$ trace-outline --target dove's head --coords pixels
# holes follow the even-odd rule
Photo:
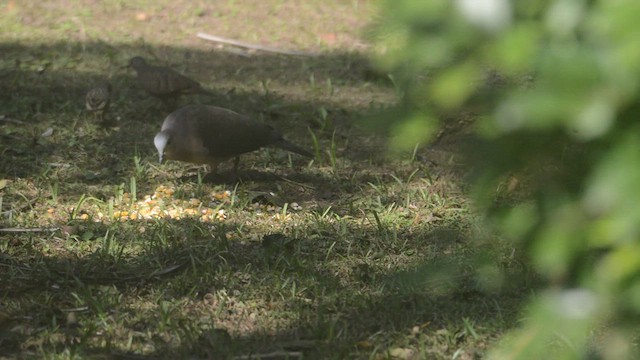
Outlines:
[[[154,138],[154,144],[158,152],[159,162],[162,163],[165,159],[165,153],[171,142],[171,138],[170,134],[166,131],[159,131]]]

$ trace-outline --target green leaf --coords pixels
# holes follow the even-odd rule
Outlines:
[[[424,144],[431,140],[437,131],[437,119],[423,114],[414,114],[402,122],[394,126],[391,141],[391,148],[395,151],[409,151],[414,149],[417,144]]]
[[[530,71],[531,67],[535,64],[536,56],[539,50],[540,42],[542,38],[540,30],[535,24],[527,23],[517,25],[512,31],[506,32],[495,43],[488,47],[484,55],[487,61],[494,62],[500,71],[504,71],[508,74],[515,74],[527,71]]]
[[[440,75],[437,75],[432,84],[430,93],[433,101],[440,106],[446,109],[450,109],[458,107],[466,100],[478,85],[480,77],[480,72],[476,64],[468,62],[442,72]]]

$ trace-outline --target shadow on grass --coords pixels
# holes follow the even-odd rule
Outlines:
[[[142,222],[109,238],[110,225],[94,224],[91,230],[107,236],[75,241],[75,248],[50,253],[36,253],[23,244],[23,255],[3,258],[0,266],[11,271],[4,276],[2,298],[5,317],[0,325],[0,341],[5,356],[69,351],[84,355],[123,358],[174,358],[188,355],[192,358],[223,358],[231,356],[280,352],[314,358],[339,358],[364,356],[403,337],[407,346],[457,346],[482,355],[487,337],[494,338],[514,324],[516,314],[533,283],[513,275],[507,282],[491,287],[478,280],[479,258],[492,249],[478,249],[458,229],[447,227],[426,227],[392,239],[387,232],[366,227],[349,229],[349,238],[330,228],[295,229],[306,238],[279,234],[270,243],[242,225],[230,222],[214,225],[183,220]],[[135,240],[141,226],[146,227],[145,244]],[[405,262],[391,272],[384,263]],[[448,352],[434,348],[424,350],[431,355]],[[59,239],[53,236],[47,239],[53,248]],[[24,242],[34,241],[25,235]]]

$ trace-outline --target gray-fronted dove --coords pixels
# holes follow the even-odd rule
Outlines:
[[[88,91],[85,98],[85,104],[87,111],[94,113],[94,115],[102,121],[105,114],[109,107],[110,103],[110,96],[112,88],[110,84],[106,84],[94,88]]]
[[[233,173],[236,177],[239,160],[239,155],[267,146],[279,148],[308,157],[314,157],[311,153],[285,140],[279,132],[267,125],[230,110],[218,107],[205,105],[188,105],[177,110],[167,116],[162,124],[161,131],[154,137],[154,143],[159,155],[159,159],[161,163],[166,159],[176,160],[201,164],[209,164],[211,168],[211,173],[215,173],[219,163],[231,158],[235,158]]]
[[[209,94],[211,93],[202,88],[199,83],[185,76],[170,68],[166,67],[149,65],[144,58],[137,56],[131,59],[129,65],[137,72],[137,81],[138,85],[150,94],[161,99],[165,104],[170,100],[176,100],[180,95],[195,94]]]

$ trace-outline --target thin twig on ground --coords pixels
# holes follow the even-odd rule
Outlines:
[[[260,359],[264,360],[269,359],[297,359],[302,358],[303,354],[302,352],[294,351],[275,351],[275,352],[260,354],[255,354],[239,356],[234,357],[235,360],[256,359]]]
[[[249,43],[217,36],[199,32],[196,37],[206,40],[240,47],[257,50],[287,55],[304,56],[313,57],[318,55],[315,53],[292,50],[288,50],[264,45],[254,44]]]
[[[0,115],[0,121],[12,123],[21,125],[25,124],[25,122],[20,120],[15,119],[7,117],[4,115]]]

